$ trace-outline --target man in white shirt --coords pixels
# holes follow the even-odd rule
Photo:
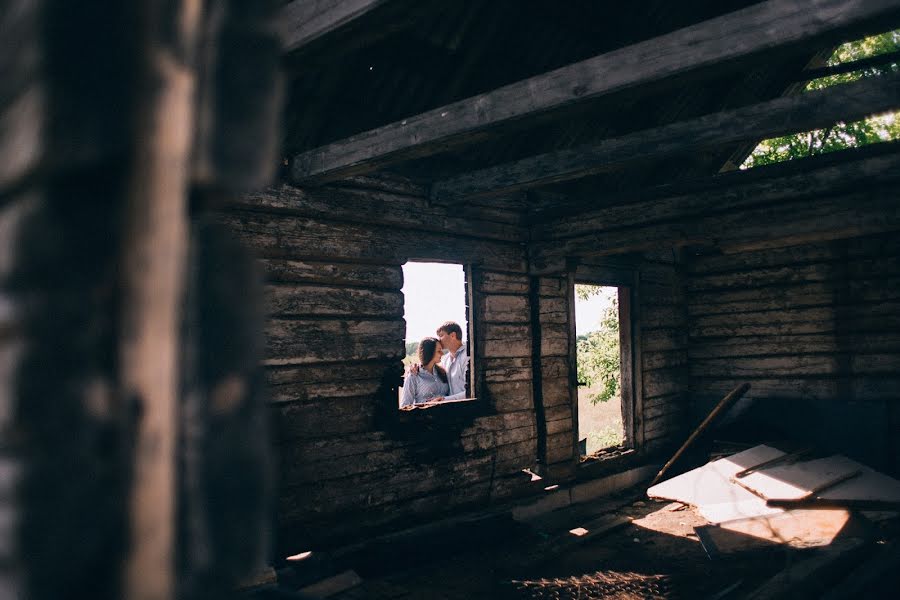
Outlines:
[[[442,398],[435,398],[435,401],[446,400],[457,400],[466,398],[466,383],[468,371],[468,358],[466,346],[462,343],[462,329],[456,322],[447,321],[437,329],[436,334],[444,350],[444,354],[441,359],[441,365],[447,373],[450,390],[448,395]],[[417,374],[420,365],[412,363],[409,367],[409,373]]]
[[[462,342],[462,329],[456,322],[447,321],[438,328],[436,334],[445,352],[441,360],[441,365],[447,373],[451,392],[443,400],[456,400],[466,398],[466,383],[468,368],[468,357],[466,347]]]

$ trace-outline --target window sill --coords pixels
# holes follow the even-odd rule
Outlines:
[[[487,407],[485,401],[478,401],[475,397],[461,400],[444,401],[433,403],[412,405],[414,407],[395,410],[395,424],[399,428],[399,432],[438,428],[448,426],[450,430],[467,427],[475,418],[487,414]]]
[[[612,450],[608,449],[604,454],[581,457],[576,476],[576,480],[585,480],[600,477],[627,470],[641,464],[646,458],[635,449],[621,446]]]

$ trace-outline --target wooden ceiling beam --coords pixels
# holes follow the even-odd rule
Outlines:
[[[387,0],[295,0],[282,8],[279,18],[282,28],[284,49],[287,53],[298,49],[364,15]]]
[[[677,155],[699,149],[802,132],[831,125],[840,120],[851,121],[887,111],[900,108],[900,76],[888,75],[773,100],[737,109],[725,111],[568,149],[547,153],[438,181],[432,186],[431,197],[438,202],[447,202],[459,198],[488,195],[530,189],[553,183],[571,180],[603,172],[633,161]]]
[[[900,0],[772,0],[658,37],[422,113],[297,155],[292,161],[291,178],[293,182],[323,182],[374,171],[390,164],[431,155],[476,141],[490,129],[528,117],[568,107],[636,87],[660,82],[787,46],[835,41],[859,27],[871,27],[873,23],[893,23],[900,15]]]

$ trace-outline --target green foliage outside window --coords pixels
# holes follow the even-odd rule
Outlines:
[[[600,390],[589,397],[592,403],[606,401],[618,395],[620,384],[620,358],[618,304],[614,296],[610,305],[605,308],[600,320],[598,329],[587,334],[579,336],[577,340],[577,373],[579,385],[592,387],[600,383]],[[576,285],[576,294],[582,301],[599,294],[601,289],[599,286]]]
[[[744,169],[887,141],[900,140],[900,112],[893,112],[848,123],[840,122],[831,127],[769,139],[760,143],[742,165]],[[848,43],[837,48],[827,62],[828,67],[900,50],[900,29]],[[805,91],[817,90],[862,79],[866,77],[882,76],[889,73],[900,73],[900,64],[894,62],[885,66],[868,68],[843,74],[832,75],[811,81],[805,86]]]

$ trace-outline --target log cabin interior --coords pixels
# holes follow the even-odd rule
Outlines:
[[[68,46],[47,42],[40,19],[73,18],[66,8],[36,16],[24,8],[2,30],[35,32],[31,43],[49,56],[49,97],[80,100],[50,110],[12,103],[3,113],[3,155],[20,157],[0,170],[2,189],[2,425],[5,430],[0,494],[14,519],[3,529],[1,597],[205,598],[224,597],[240,575],[242,595],[285,598],[674,597],[738,598],[825,597],[858,597],[897,583],[899,498],[877,499],[878,517],[838,505],[854,519],[830,545],[809,549],[772,544],[712,560],[706,515],[672,499],[646,498],[649,483],[691,436],[692,444],[663,479],[763,444],[824,457],[839,454],[887,476],[900,477],[900,141],[885,141],[752,168],[740,168],[760,141],[900,110],[897,50],[836,67],[827,61],[841,44],[900,28],[897,0],[639,0],[627,3],[527,0],[295,0],[279,4],[263,25],[232,7],[229,18],[278,31],[283,84],[267,86],[266,44],[242,44],[238,27],[222,26],[244,63],[223,51],[208,65],[217,95],[192,113],[197,125],[177,156],[153,144],[177,136],[178,125],[97,124],[117,101],[176,122],[187,93],[173,77],[168,94],[122,92],[105,105],[63,76]],[[466,399],[398,410],[407,335],[403,266],[410,261],[459,264],[464,274]],[[584,451],[579,425],[576,312],[576,284],[617,287],[621,439],[598,454]],[[119,127],[152,149],[139,169],[109,161]],[[868,69],[859,80],[809,91],[809,80]],[[88,132],[109,144],[83,156],[66,142]],[[238,144],[220,143],[204,118],[207,104]],[[137,274],[107,286],[111,261],[119,256]],[[172,184],[191,213],[179,220],[163,201]],[[23,156],[24,133],[36,128],[51,142]],[[101,89],[133,63],[115,63],[94,81]],[[710,428],[692,437],[724,397],[733,399]],[[104,197],[113,186],[122,209],[111,219]],[[196,165],[188,176],[170,167],[179,159]],[[265,550],[244,548],[262,528]],[[260,413],[242,406],[249,396],[265,402]],[[90,113],[81,132],[67,118]],[[129,44],[106,29],[103,44]],[[232,244],[235,239],[258,259],[252,263]],[[66,271],[74,259],[95,266]]]

